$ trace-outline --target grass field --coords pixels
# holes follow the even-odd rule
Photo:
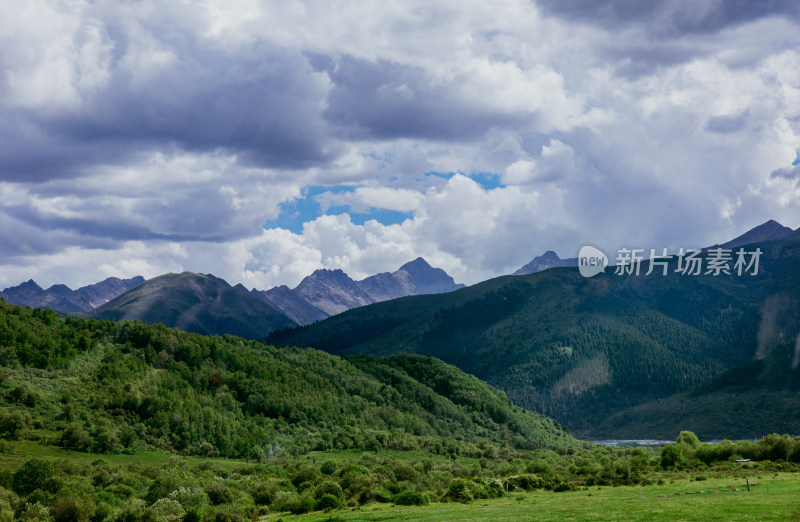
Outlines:
[[[705,480],[698,480],[699,471],[665,472],[659,475],[663,484],[646,486],[593,487],[559,493],[543,490],[532,492],[512,492],[499,499],[475,500],[467,504],[435,502],[425,506],[416,507],[374,503],[359,507],[300,515],[277,513],[261,517],[262,521],[325,521],[434,520],[463,522],[478,520],[592,520],[596,521],[705,520],[729,521],[734,520],[800,520],[800,474],[741,468],[732,470],[708,470],[702,474]],[[101,457],[112,465],[122,467],[135,463],[159,469],[175,457],[165,452],[138,452],[134,455],[107,454],[101,455],[76,452],[37,443],[4,441],[0,455],[0,469],[14,470],[29,458],[66,459],[77,464],[90,464]],[[219,469],[235,469],[249,464],[238,460],[177,457],[190,468],[199,468],[201,464]],[[304,458],[310,461],[334,460],[340,463],[356,463],[364,453],[354,452],[313,452]],[[410,461],[425,457],[422,452],[387,452],[380,455]],[[745,473],[751,486],[748,493]]]
[[[736,520],[800,520],[800,476],[788,473],[750,476],[751,492],[747,491],[744,479],[739,477],[713,478],[700,482],[683,479],[660,486],[634,487],[594,487],[589,490],[557,493],[542,491],[530,493],[512,493],[501,499],[477,501],[468,504],[436,503],[420,507],[408,507],[374,504],[360,508],[297,516],[272,514],[261,520],[276,521],[323,521],[434,520],[463,522],[478,520],[588,520],[592,521],[709,520],[731,521]],[[741,491],[729,491],[735,488]]]

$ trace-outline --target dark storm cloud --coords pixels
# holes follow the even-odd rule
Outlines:
[[[85,248],[94,248],[109,249],[119,247],[119,242],[105,237],[80,236],[73,230],[63,229],[55,230],[48,228],[43,229],[23,219],[19,219],[15,212],[11,212],[3,208],[0,212],[0,259],[7,262],[33,255],[43,255],[54,254],[74,245],[78,242]]]
[[[9,218],[38,230],[63,231],[84,238],[98,238],[119,242],[134,240],[198,241],[219,242],[252,235],[252,230],[259,227],[258,218],[232,211],[229,203],[218,188],[217,183],[202,183],[179,187],[179,193],[161,194],[156,191],[136,194],[135,201],[128,201],[112,189],[103,194],[98,194],[98,189],[88,190],[70,186],[67,179],[44,184],[32,185],[24,202],[4,202],[3,211]],[[72,215],[61,215],[53,211],[44,210],[63,194],[68,194],[73,198],[80,194],[81,201],[72,201],[69,206]],[[176,184],[163,188],[168,193],[175,190]]]
[[[76,176],[84,166],[126,163],[132,155],[173,144],[188,152],[225,151],[238,154],[241,162],[252,166],[298,168],[327,163],[334,148],[326,135],[321,113],[325,92],[325,78],[315,73],[299,53],[282,49],[261,41],[237,50],[235,56],[202,40],[192,38],[168,47],[172,56],[169,64],[145,63],[132,70],[129,58],[130,36],[116,31],[109,31],[114,47],[109,69],[110,79],[100,90],[82,96],[75,104],[62,110],[8,109],[0,126],[0,170],[4,179],[33,182]]]
[[[8,207],[5,213],[9,217],[34,227],[40,230],[58,230],[74,232],[88,238],[102,238],[115,241],[136,240],[162,240],[185,241],[202,239],[207,240],[215,239],[196,235],[166,234],[154,232],[146,227],[132,223],[119,221],[112,218],[105,220],[44,216],[39,215],[28,206]],[[85,242],[81,242],[85,246]]]
[[[316,56],[313,61],[316,67],[325,70],[333,83],[324,116],[333,125],[342,127],[355,139],[375,138],[379,139],[412,138],[443,140],[469,140],[479,137],[494,126],[512,126],[516,122],[536,120],[533,114],[506,114],[480,106],[473,100],[465,100],[459,94],[457,85],[436,83],[423,69],[384,60],[372,62],[345,56],[337,60]]]
[[[640,24],[646,26],[653,35],[672,36],[689,33],[711,33],[733,26],[771,16],[785,16],[800,21],[800,3],[794,0],[584,0],[538,0],[537,4],[546,11],[563,18],[579,20],[612,28]]]

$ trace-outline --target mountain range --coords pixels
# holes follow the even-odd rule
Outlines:
[[[62,284],[54,285],[45,290],[35,283],[32,279],[15,287],[8,288],[0,292],[0,296],[9,303],[36,308],[46,307],[64,313],[75,313],[86,312],[112,300],[123,293],[140,284],[145,280],[141,275],[128,279],[108,278],[101,282],[89,285],[73,290]]]
[[[442,269],[432,267],[421,257],[403,265],[393,273],[383,272],[356,282],[341,270],[320,269],[303,279],[294,290],[282,285],[266,291],[251,290],[251,293],[280,310],[299,324],[308,324],[353,308],[406,296],[449,292],[462,288],[464,284],[458,284]]]
[[[349,309],[404,296],[448,292],[465,286],[456,283],[443,269],[431,267],[423,258],[417,258],[392,273],[380,273],[356,282],[341,270],[320,269],[308,275],[294,290],[282,285],[268,290],[247,289],[241,284],[232,287],[225,281],[210,274],[183,273],[163,275],[146,281],[142,276],[124,280],[113,278],[74,291],[63,285],[56,285],[44,290],[32,280],[0,292],[0,296],[8,302],[23,306],[50,308],[59,312],[105,319],[139,319],[148,323],[159,323],[197,333],[212,334],[232,334],[251,339],[262,338],[274,330],[298,324],[309,324]]]
[[[504,390],[516,404],[549,415],[583,438],[674,438],[680,430],[689,429],[706,438],[749,438],[774,431],[800,434],[800,419],[786,413],[800,408],[800,346],[796,346],[800,325],[800,229],[794,231],[770,221],[724,244],[726,248],[762,249],[758,274],[684,275],[676,271],[678,259],[671,259],[666,277],[659,270],[647,277],[647,260],[640,275],[622,276],[610,270],[591,278],[583,278],[576,269],[556,267],[526,275],[499,277],[449,294],[409,297],[353,309],[314,324],[271,334],[267,341],[279,346],[310,346],[343,356],[407,353],[435,356]]]
[[[502,389],[517,405],[547,414],[585,438],[674,438],[680,430],[689,428],[704,438],[726,437],[749,438],[771,431],[800,433],[800,420],[785,412],[800,409],[800,234],[771,220],[718,247],[763,251],[758,274],[684,275],[677,272],[677,259],[670,260],[667,275],[620,276],[611,271],[586,279],[553,252],[546,252],[511,276],[500,277],[462,289],[443,271],[418,258],[395,271],[355,281],[340,270],[317,270],[295,288],[277,287],[267,291],[249,290],[213,276],[193,273],[167,274],[147,281],[111,279],[73,291],[60,284],[43,291],[33,280],[0,293],[7,300],[83,313],[89,317],[115,320],[133,318],[206,334],[233,334],[248,338],[264,338],[278,346],[311,346],[340,356],[410,354],[435,356]]]

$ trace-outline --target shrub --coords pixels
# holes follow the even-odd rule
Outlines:
[[[157,501],[158,499],[166,497],[181,486],[177,477],[170,473],[169,473],[156,477],[148,489],[145,499],[151,504]]]
[[[33,503],[26,503],[17,520],[31,521],[29,522],[38,521],[47,521],[51,520],[50,509],[38,502]]]
[[[280,512],[290,511],[299,496],[295,493],[290,491],[279,491],[275,493],[271,506],[272,510]]]
[[[509,485],[509,489],[519,489],[527,491],[532,491],[536,489],[541,489],[545,488],[547,484],[545,480],[536,475],[530,474],[524,474],[520,475],[514,476],[508,478],[507,481]]]
[[[25,462],[19,470],[14,475],[12,486],[13,490],[20,495],[26,495],[32,492],[43,484],[45,480],[55,475],[55,470],[51,462],[40,459],[32,459]]]
[[[168,498],[161,498],[148,508],[148,512],[157,520],[176,520],[184,514],[184,509],[178,501]]]
[[[315,503],[315,510],[321,510],[328,511],[334,509],[338,509],[343,507],[343,501],[339,498],[331,494],[325,494]]]
[[[76,522],[88,520],[90,514],[93,510],[93,506],[82,500],[75,497],[58,497],[51,509],[51,514],[55,522]]]
[[[105,490],[121,500],[124,500],[131,497],[135,495],[136,493],[135,489],[125,484],[115,484],[108,486]]]
[[[336,472],[337,468],[335,462],[331,461],[325,461],[320,468],[321,473],[325,475],[331,475]]]
[[[682,444],[688,446],[692,448],[696,448],[701,444],[698,438],[692,431],[681,431],[675,442],[678,444]]]
[[[202,508],[206,503],[207,497],[205,492],[199,487],[194,486],[192,487],[180,487],[172,492],[168,498],[179,502],[183,509],[187,510],[191,508]]]
[[[14,440],[27,427],[28,421],[25,415],[18,411],[0,411],[0,435],[4,435]]]
[[[314,510],[316,502],[312,494],[308,490],[298,497],[291,507],[290,506],[290,511],[294,514],[300,514],[309,512]]]
[[[408,506],[415,505],[417,506],[429,504],[429,499],[423,494],[417,492],[411,491],[404,491],[397,495],[394,499],[395,504]]]
[[[409,481],[413,482],[416,481],[418,474],[416,470],[412,466],[404,464],[398,464],[394,466],[393,471],[395,478],[399,481]]]
[[[314,494],[315,498],[320,499],[326,495],[332,495],[336,497],[341,500],[345,499],[344,498],[344,493],[340,485],[335,482],[328,480],[319,485],[316,489]]]
[[[206,491],[211,504],[215,506],[232,502],[234,499],[233,493],[228,486],[221,484],[212,484]]]
[[[683,446],[676,444],[668,444],[663,447],[661,454],[661,466],[665,469],[672,468],[683,469],[687,463],[683,453]]]
[[[60,441],[60,445],[67,448],[82,451],[88,450],[93,444],[93,440],[87,431],[80,425],[76,423],[71,423],[66,428],[62,434]]]
[[[448,488],[443,497],[447,501],[467,503],[471,501],[473,498],[469,482],[464,479],[460,478],[453,481]]]
[[[275,497],[275,494],[281,490],[276,481],[269,481],[258,484],[251,492],[255,505],[267,506],[271,505]]]
[[[295,473],[291,480],[293,485],[300,491],[308,487],[315,482],[318,476],[316,470],[308,466],[301,466]]]

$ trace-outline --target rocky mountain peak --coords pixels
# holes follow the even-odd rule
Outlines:
[[[512,275],[526,275],[536,273],[554,267],[577,266],[577,258],[561,259],[553,250],[548,250],[543,254],[534,258],[530,262],[513,273]]]

